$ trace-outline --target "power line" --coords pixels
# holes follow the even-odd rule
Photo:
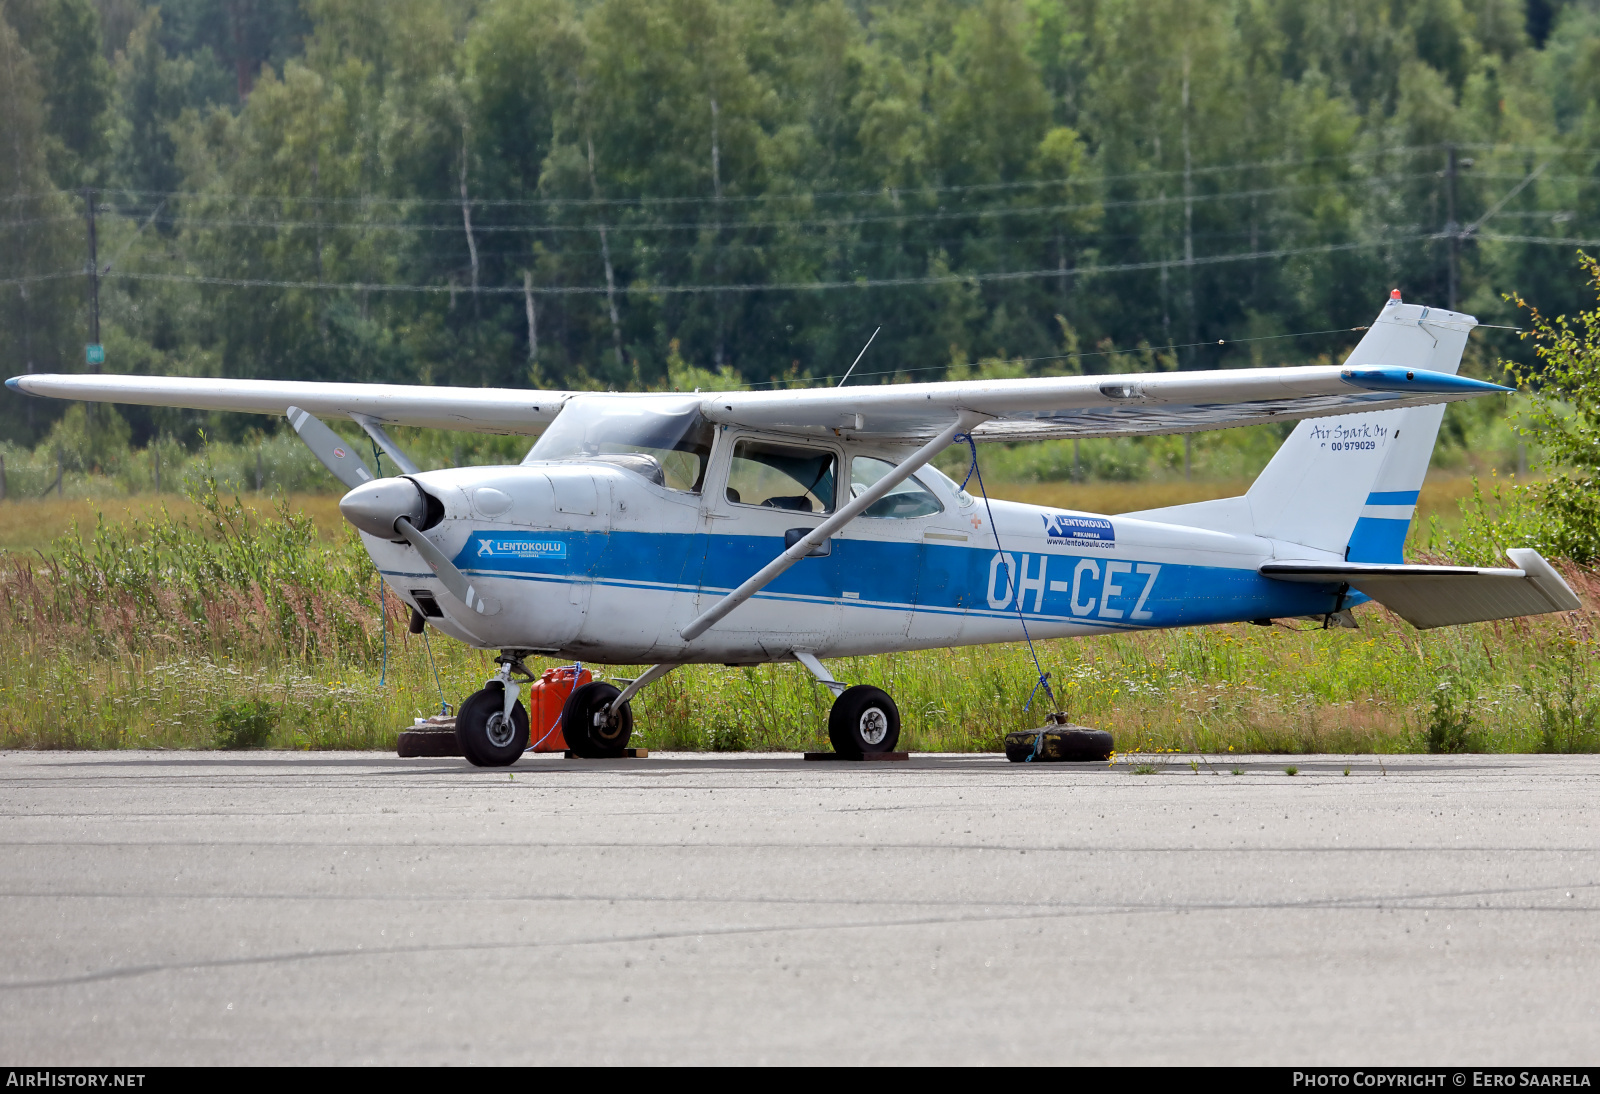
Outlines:
[[[1408,232],[1379,240],[1276,249],[1185,259],[1162,259],[1113,264],[893,278],[860,278],[845,280],[704,285],[668,285],[640,284],[619,286],[617,291],[632,295],[678,295],[723,292],[752,292],[823,291],[1035,280],[1202,266],[1373,249],[1399,243],[1449,238],[1446,232]],[[357,292],[382,292],[427,294],[472,293],[462,285],[308,281],[126,271],[115,271],[105,276],[129,280],[210,285],[221,287]],[[530,290],[520,286],[481,286],[475,291],[488,295],[517,295],[527,291],[537,296],[575,296],[605,294],[605,286],[533,286]],[[1497,242],[1600,248],[1600,240],[1484,232],[1480,230],[1474,238]],[[83,269],[0,279],[0,285],[27,284],[85,275]]]
[[[1475,234],[1477,238],[1490,241],[1546,245],[1560,245],[1578,247],[1600,247],[1600,239],[1585,239],[1508,234],[1484,232],[1480,230]]]
[[[892,278],[801,282],[704,285],[618,285],[615,291],[641,296],[694,294],[847,290],[1035,280],[1193,267],[1380,248],[1411,240],[1444,238],[1439,232],[1392,235],[1380,240],[1273,249],[1184,260],[1157,260],[1089,266]],[[469,293],[473,291],[454,284],[403,285],[376,283],[342,283],[131,272],[115,272],[107,276],[132,280],[203,284],[223,287],[362,292],[395,292],[429,294]],[[606,294],[607,286],[536,286],[529,288],[519,284],[508,286],[481,286],[475,291],[490,295],[584,296]]]
[[[1106,183],[1183,176],[1183,169],[1150,169],[1116,174],[986,183],[899,187],[885,186],[849,190],[777,192],[754,195],[724,195],[721,204],[833,198],[887,197],[893,200],[921,195],[1049,188],[1059,186],[1092,186]],[[282,202],[323,205],[405,205],[459,207],[459,198],[381,197],[371,195],[346,198],[292,197],[222,191],[169,191],[122,188],[115,193],[181,200],[221,197],[245,201]],[[1417,154],[1442,149],[1442,144],[1352,150],[1341,154],[1295,160],[1245,161],[1191,168],[1190,175],[1209,175],[1238,171],[1309,167],[1331,163],[1392,156]],[[568,197],[513,199],[473,199],[472,205],[484,207],[621,206],[712,204],[720,200],[709,196],[620,197]]]
[[[563,224],[548,222],[516,224],[479,223],[473,226],[474,234],[541,232],[584,233],[601,231],[630,232],[724,229],[850,227],[872,224],[924,223],[1009,217],[1047,216],[1112,209],[1176,206],[1186,203],[1224,201],[1431,178],[1432,172],[1192,195],[1186,199],[1182,195],[1037,206],[1013,206],[917,213],[897,213],[829,218],[777,218],[757,220],[669,222],[665,223],[594,223]],[[334,231],[349,230],[424,232],[454,234],[462,232],[460,223],[428,223],[263,219],[223,219],[182,215],[162,218],[163,224],[205,228],[261,228]]]
[[[0,279],[0,285],[27,284],[80,276],[87,276],[86,270],[82,268],[69,270],[46,274],[29,275]]]
[[[986,183],[803,191],[752,195],[725,195],[720,201],[728,203],[867,197],[913,197],[918,195],[1048,188],[1058,186],[1084,186],[1144,179],[1181,177],[1183,169],[1145,170],[1102,175]],[[223,191],[174,191],[119,188],[111,192],[157,198],[179,199],[224,197],[246,201],[277,202],[287,201],[326,205],[434,205],[459,208],[459,199],[362,196],[347,198],[285,197]],[[1235,162],[1191,168],[1190,175],[1210,175],[1239,171],[1306,168],[1325,164],[1441,151],[1444,143],[1358,149],[1329,156]],[[583,197],[474,199],[473,205],[483,207],[620,206],[709,204],[718,200],[711,196],[613,197]],[[1480,143],[1457,143],[1458,148],[1491,153],[1529,152],[1557,156],[1600,156],[1600,148],[1566,148],[1558,146]],[[0,195],[1,204],[63,197],[57,190]],[[1556,176],[1579,181],[1583,176]]]
[[[1008,365],[1030,364],[1045,361],[1070,360],[1098,357],[1111,357],[1132,354],[1156,354],[1190,348],[1215,348],[1248,343],[1335,334],[1350,334],[1365,331],[1367,327],[1355,327],[1250,337],[1160,346],[1144,345],[1120,349],[1116,348],[1027,358],[1004,358],[992,359]],[[960,366],[948,365],[926,366],[907,369],[879,370],[855,374],[860,377],[906,375],[936,371],[945,371],[958,367],[971,369],[981,367],[983,363],[970,361]],[[753,382],[740,385],[741,389],[783,384],[818,384],[822,377],[806,376]]]

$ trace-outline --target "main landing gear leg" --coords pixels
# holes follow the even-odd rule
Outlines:
[[[506,650],[496,659],[501,668],[481,689],[463,702],[457,714],[456,734],[463,756],[476,766],[507,766],[515,762],[527,748],[530,732],[529,719],[525,708],[518,698],[520,687],[517,678],[529,681],[535,679],[523,663],[524,651]]]
[[[633,725],[630,700],[647,685],[662,678],[676,668],[676,664],[658,664],[631,681],[623,681],[625,687],[620,690],[610,682],[594,681],[573,690],[564,706],[561,720],[563,733],[569,749],[580,758],[601,758],[619,756],[628,745]]]
[[[793,656],[836,696],[829,715],[829,737],[836,753],[844,757],[896,751],[901,726],[898,709],[892,698],[881,689],[866,685],[851,686],[836,680],[811,652],[796,650]]]

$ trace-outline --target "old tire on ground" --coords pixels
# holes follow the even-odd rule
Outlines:
[[[530,729],[526,709],[520,701],[515,704],[509,725],[505,721],[503,712],[504,692],[501,686],[497,683],[475,693],[464,702],[457,713],[456,736],[463,756],[475,766],[488,767],[508,766],[520,758],[528,745]]]
[[[829,736],[835,752],[841,755],[857,756],[869,753],[894,752],[897,745],[901,726],[898,709],[891,697],[881,689],[866,685],[857,685],[844,690],[834,702],[829,715]]]
[[[463,754],[454,728],[418,728],[400,732],[396,748],[398,756],[406,758],[429,757],[455,757]]]
[[[1005,736],[1005,752],[1010,762],[1086,762],[1105,761],[1111,757],[1114,747],[1113,735],[1109,732],[1086,727],[1053,725],[1043,728],[1043,739],[1039,738],[1040,731],[1013,731]]]
[[[629,743],[633,726],[631,704],[624,704],[615,716],[608,714],[609,708],[620,693],[620,689],[604,681],[592,681],[573,690],[564,705],[561,720],[562,732],[568,747],[575,755],[586,758],[603,758],[620,756]]]

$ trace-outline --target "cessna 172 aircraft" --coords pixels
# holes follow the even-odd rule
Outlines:
[[[7,386],[36,396],[283,415],[348,491],[340,505],[385,580],[423,622],[475,647],[499,651],[497,675],[459,707],[456,729],[465,757],[482,766],[513,764],[529,745],[529,721],[518,695],[529,654],[654,666],[632,681],[595,681],[573,690],[560,720],[568,744],[578,755],[605,756],[628,744],[635,694],[683,663],[797,661],[835,693],[828,730],[841,754],[893,751],[901,724],[893,699],[880,689],[834,680],[821,659],[966,644],[1049,638],[1300,616],[1351,626],[1350,607],[1372,598],[1422,628],[1578,608],[1577,597],[1537,551],[1511,550],[1512,569],[1405,565],[1401,552],[1446,402],[1510,390],[1456,375],[1472,316],[1403,303],[1397,289],[1344,365],[1042,378],[754,392],[631,394],[92,375],[24,375]],[[1001,501],[981,503],[929,463],[951,443],[1178,433],[1303,418],[1245,496],[1110,517]],[[392,424],[539,436],[522,464],[420,471],[384,430]],[[346,416],[361,426],[403,473],[379,479],[317,415]]]

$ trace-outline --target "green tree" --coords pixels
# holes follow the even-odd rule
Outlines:
[[[52,179],[62,188],[73,188],[95,181],[107,144],[108,113],[112,91],[110,68],[101,53],[98,17],[92,0],[6,0],[0,12],[15,31],[21,47],[33,57],[44,104],[44,141]]]
[[[35,61],[8,20],[0,18],[0,219],[0,357],[21,372],[71,370],[75,359],[69,347],[76,341],[82,254],[78,204],[54,188],[49,171],[48,108]],[[31,443],[55,414],[35,400],[10,397],[0,403],[0,434]]]
[[[1529,314],[1530,329],[1522,336],[1533,341],[1538,367],[1513,366],[1512,371],[1534,396],[1528,428],[1544,449],[1551,474],[1549,480],[1527,488],[1537,503],[1544,521],[1539,545],[1545,552],[1586,563],[1600,557],[1600,306],[1580,311],[1570,319],[1565,314],[1551,318],[1514,292],[1508,298]],[[1579,261],[1595,294],[1600,297],[1600,262],[1580,251]]]

